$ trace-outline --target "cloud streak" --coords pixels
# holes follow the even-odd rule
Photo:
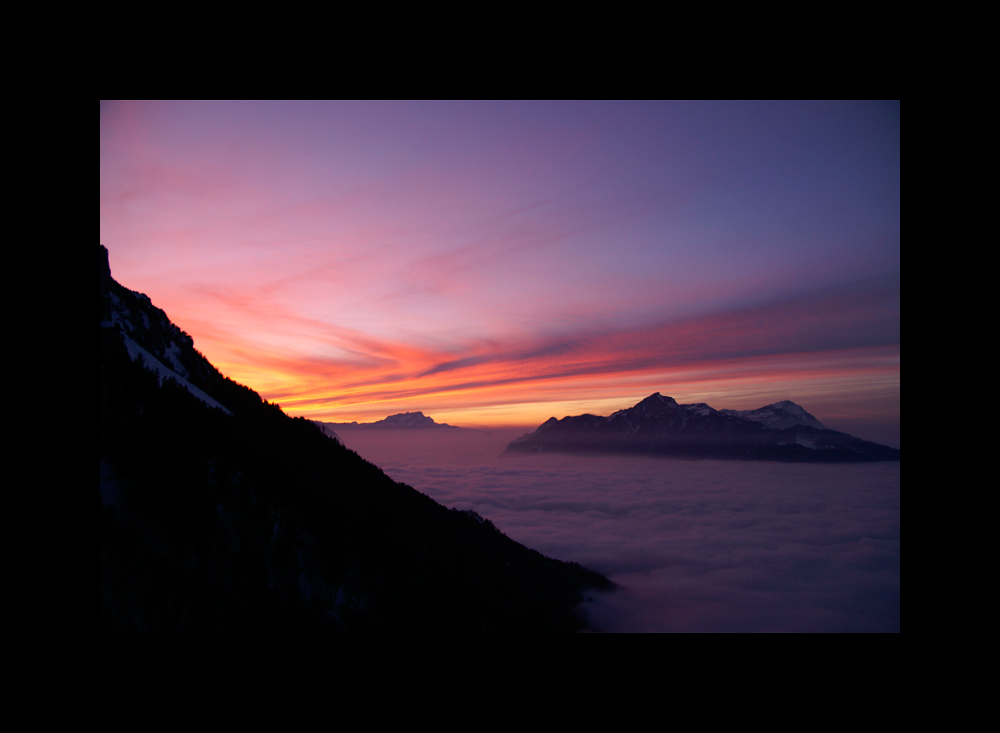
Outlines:
[[[105,105],[101,121],[101,239],[109,247],[114,277],[148,295],[195,338],[197,347],[224,371],[297,414],[334,420],[377,419],[396,411],[444,410],[462,422],[534,422],[547,401],[553,410],[588,401],[593,409],[615,396],[621,404],[655,390],[694,394],[727,389],[735,401],[768,392],[776,378],[809,361],[789,398],[829,397],[828,382],[853,377],[857,388],[836,406],[845,415],[868,401],[876,383],[881,385],[880,405],[898,402],[899,308],[899,107],[868,104],[552,104],[192,104]],[[858,350],[866,351],[878,368],[859,367]],[[886,364],[895,359],[895,387],[886,380]]]
[[[898,381],[898,286],[890,281],[876,281],[630,330],[598,329],[527,342],[450,344],[446,349],[380,340],[320,322],[268,312],[266,317],[256,302],[245,305],[238,299],[226,303],[263,331],[271,318],[275,335],[305,330],[311,344],[322,340],[328,350],[328,356],[297,354],[285,341],[277,352],[249,351],[250,346],[221,364],[238,373],[240,363],[251,363],[270,370],[284,387],[273,387],[271,395],[289,409],[333,420],[348,406],[375,403],[382,409],[392,402],[409,401],[432,410],[426,401],[447,396],[448,402],[513,398],[526,387],[567,389],[567,384],[640,375],[660,375],[659,391],[696,382],[754,378],[760,383],[832,379],[849,375],[860,379]]]

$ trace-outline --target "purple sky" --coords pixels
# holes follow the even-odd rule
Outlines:
[[[287,413],[331,421],[370,420],[413,409],[458,425],[536,425],[549,417],[586,412],[608,414],[657,391],[685,402],[704,401],[717,408],[749,409],[787,397],[829,425],[884,442],[899,443],[900,139],[899,103],[101,103],[101,242],[109,248],[113,277],[152,298],[223,372],[279,402]]]

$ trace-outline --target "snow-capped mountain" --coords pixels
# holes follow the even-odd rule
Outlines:
[[[772,460],[802,462],[849,462],[899,459],[899,450],[824,428],[818,420],[796,404],[787,400],[752,411],[716,410],[705,403],[679,404],[673,398],[655,393],[631,407],[604,417],[589,414],[548,420],[532,433],[516,439],[505,449],[507,453],[560,452],[577,453],[626,453],[750,460]]]
[[[785,400],[753,410],[740,411],[725,409],[718,411],[722,414],[729,415],[758,422],[772,429],[781,429],[791,427],[795,425],[808,425],[823,430],[827,429],[815,417],[790,400]]]
[[[425,415],[420,411],[390,415],[382,420],[371,423],[324,423],[334,428],[353,429],[422,429],[437,428],[460,429],[455,426],[436,422],[430,417]]]

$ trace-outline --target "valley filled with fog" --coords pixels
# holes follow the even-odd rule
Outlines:
[[[507,444],[526,430],[343,430],[337,430],[342,442],[391,476],[449,507],[475,511],[512,538],[553,558],[580,563],[607,576],[622,588],[611,594],[593,594],[583,609],[594,627],[607,631],[900,631],[900,463],[895,462],[830,465],[604,456],[521,455],[500,457]]]

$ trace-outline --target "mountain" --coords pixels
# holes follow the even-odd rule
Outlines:
[[[371,423],[323,423],[333,428],[350,429],[424,429],[443,428],[455,430],[461,429],[447,424],[437,423],[430,417],[424,415],[421,411],[390,415],[382,420]]]
[[[798,462],[854,462],[900,460],[899,450],[828,429],[801,407],[787,400],[750,411],[716,410],[704,403],[679,405],[673,398],[655,393],[633,406],[604,417],[589,414],[548,420],[534,431],[511,442],[504,453],[619,453],[704,458]]]
[[[101,623],[103,630],[573,631],[584,625],[574,612],[587,588],[612,588],[607,578],[574,564],[552,560],[515,542],[478,514],[445,508],[422,493],[394,481],[304,418],[290,418],[250,389],[223,376],[194,347],[193,341],[144,295],[125,288],[111,277],[106,248],[100,247],[100,313]]]
[[[797,425],[807,425],[822,430],[827,429],[815,417],[793,402],[785,400],[753,410],[739,411],[726,409],[718,410],[720,414],[751,420],[762,424],[769,428],[779,430]]]

